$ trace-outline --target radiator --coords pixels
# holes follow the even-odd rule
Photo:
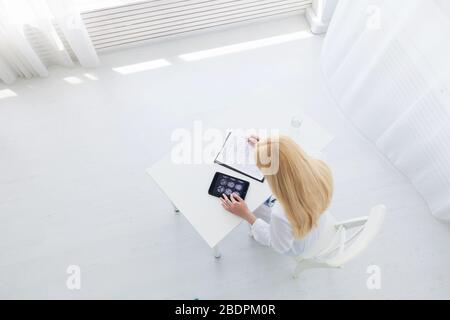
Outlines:
[[[190,33],[202,31],[214,28],[221,28],[263,19],[302,12],[311,5],[312,0],[170,0],[153,0],[134,3],[113,7],[82,12],[82,16],[95,48],[99,52],[110,49],[137,45],[157,39],[167,38]]]

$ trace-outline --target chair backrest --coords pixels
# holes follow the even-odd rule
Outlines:
[[[342,222],[338,222],[331,216],[326,222],[320,237],[314,247],[299,258],[299,260],[312,260],[332,266],[340,266],[347,262],[363,251],[376,235],[380,229],[385,215],[386,209],[384,205],[378,205],[372,208],[368,216],[357,218]]]
[[[322,261],[331,266],[341,266],[361,253],[369,244],[373,240],[380,230],[386,213],[386,207],[383,205],[378,205],[372,208],[368,216],[361,218],[359,223],[359,219],[355,219],[345,222],[338,223],[336,226],[340,240],[339,245],[334,255],[330,255]],[[351,229],[357,229],[350,236],[349,234]]]

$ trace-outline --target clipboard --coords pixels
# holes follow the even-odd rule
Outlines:
[[[245,137],[232,134],[231,130],[227,135],[221,149],[215,158],[214,162],[227,168],[257,181],[263,183],[265,178],[257,166],[253,156],[251,147]]]

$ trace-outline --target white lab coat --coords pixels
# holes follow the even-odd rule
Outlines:
[[[272,248],[279,253],[294,256],[298,256],[303,254],[313,247],[319,237],[321,232],[324,227],[328,212],[322,213],[315,227],[304,237],[300,239],[294,238],[291,225],[285,214],[281,205],[278,200],[272,208],[262,205],[253,212],[258,218],[251,227],[252,234],[255,240],[261,244]]]

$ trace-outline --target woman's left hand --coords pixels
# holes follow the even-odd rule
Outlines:
[[[248,209],[247,205],[243,199],[238,195],[233,193],[230,197],[227,197],[224,193],[221,199],[220,200],[222,205],[225,210],[238,216],[247,221],[251,224],[253,224],[256,219],[255,215]]]
[[[248,143],[253,147],[255,147],[257,143],[258,143],[260,139],[259,136],[255,135],[250,135],[248,138]]]

